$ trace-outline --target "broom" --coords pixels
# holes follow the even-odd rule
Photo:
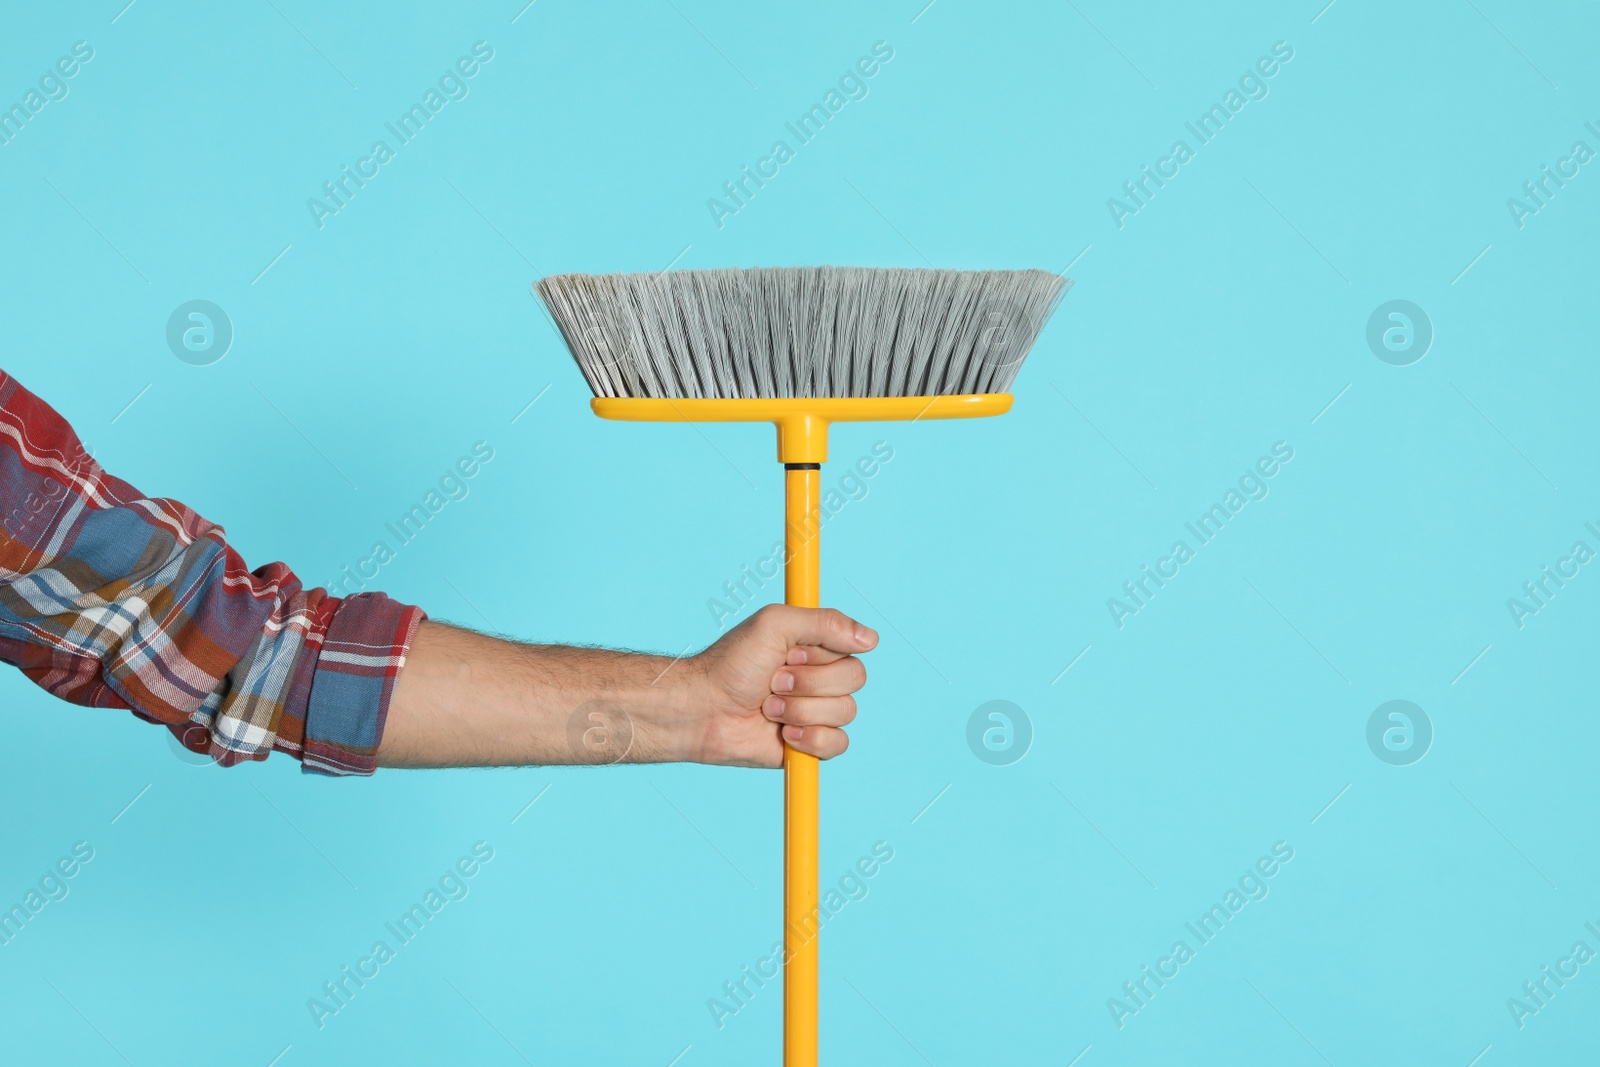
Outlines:
[[[778,458],[785,466],[786,502],[785,602],[802,607],[819,607],[820,466],[827,458],[827,427],[837,421],[943,419],[1003,414],[1012,404],[1006,389],[1070,281],[1045,271],[975,271],[817,267],[548,276],[536,285],[594,394],[592,409],[603,418],[633,421],[772,421],[778,428]],[[814,1067],[817,1061],[819,760],[785,745],[784,1065]]]

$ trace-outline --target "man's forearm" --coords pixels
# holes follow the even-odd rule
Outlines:
[[[866,682],[859,655],[877,645],[877,634],[834,610],[770,605],[754,613],[702,653],[681,658],[559,646],[524,645],[433,622],[421,623],[395,687],[376,760],[383,767],[556,765],[688,761],[726,765],[776,767],[783,763],[784,744],[826,760],[843,752],[849,741],[842,728],[856,716],[854,694]]]
[[[668,657],[583,648],[519,644],[434,622],[421,624],[391,702],[378,755],[378,766],[412,767],[545,765],[675,761],[702,758],[693,735],[691,710],[702,697],[696,691],[697,667]]]

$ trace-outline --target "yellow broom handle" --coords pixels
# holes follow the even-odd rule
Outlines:
[[[786,746],[784,750],[785,792],[784,1067],[816,1067],[818,1052],[819,808],[819,760]],[[803,607],[820,607],[820,470],[818,464],[791,464],[786,467],[786,540],[785,603]]]

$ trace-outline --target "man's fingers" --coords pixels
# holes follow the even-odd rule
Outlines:
[[[834,609],[801,608],[775,604],[764,607],[759,613],[762,625],[770,627],[783,637],[787,645],[804,645],[817,646],[844,654],[863,652],[875,647],[879,638],[876,632]]]
[[[807,696],[822,697],[841,696],[856,692],[866,683],[866,672],[862,661],[852,656],[847,656],[825,665],[786,666],[775,672],[771,682],[771,691],[781,696]]]
[[[762,707],[763,713],[771,721],[800,726],[822,726],[841,727],[849,724],[855,719],[857,711],[855,699],[849,696],[811,697],[774,696],[766,697]]]
[[[795,749],[823,759],[830,759],[843,753],[848,747],[848,737],[841,729],[824,726],[807,726],[783,725],[782,730],[783,740]]]
[[[787,658],[787,664],[792,665],[821,665],[833,662],[845,657],[848,653],[839,652],[819,646],[803,645],[797,645],[790,649]]]

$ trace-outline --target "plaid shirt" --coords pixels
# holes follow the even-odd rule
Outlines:
[[[336,775],[372,773],[390,699],[423,612],[376,592],[339,599],[320,589],[306,590],[285,564],[275,562],[252,572],[227,542],[224,530],[174,500],[148,497],[102,470],[58,413],[0,370],[0,656],[53,695],[84,706],[123,708],[168,728],[189,748],[227,766],[282,750],[301,760],[305,771]]]

